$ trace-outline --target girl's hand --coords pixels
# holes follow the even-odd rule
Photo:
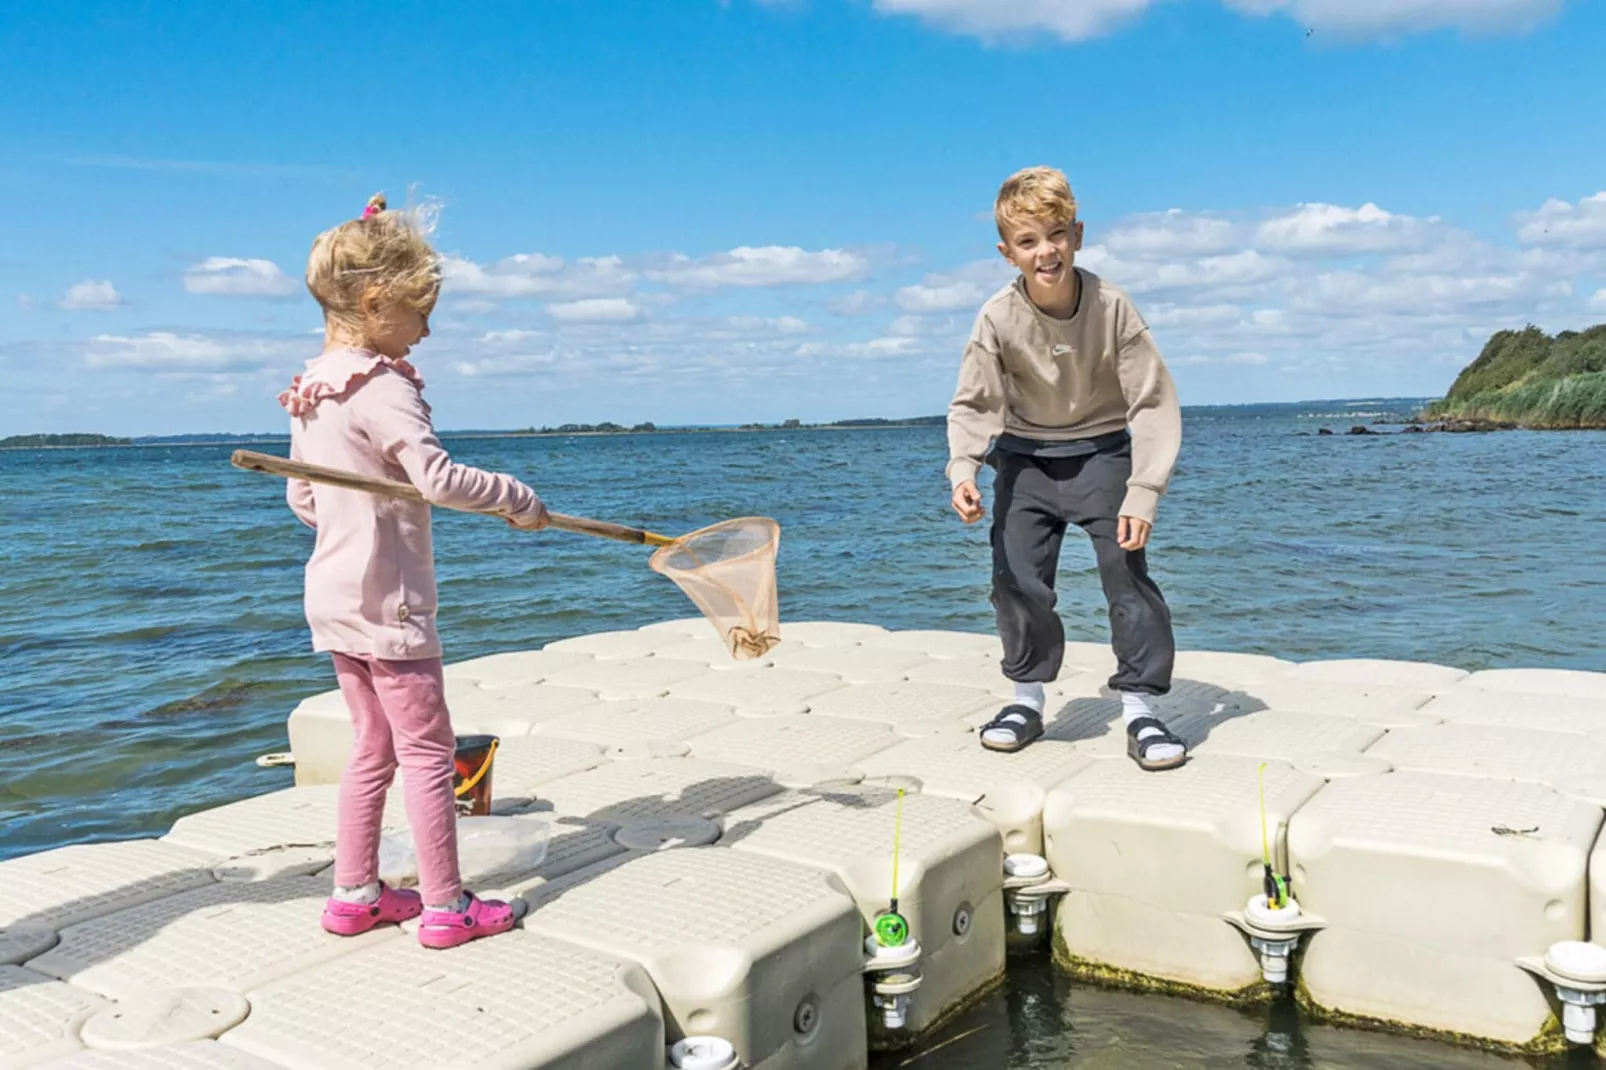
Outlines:
[[[1121,548],[1130,552],[1142,549],[1147,545],[1153,525],[1142,519],[1123,515],[1118,518],[1118,542]]]
[[[543,503],[538,500],[533,510],[514,516],[507,517],[508,523],[518,529],[526,531],[540,531],[549,525],[549,512]]]

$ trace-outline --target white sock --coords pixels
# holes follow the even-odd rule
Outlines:
[[[1015,682],[1015,704],[1030,708],[1041,714],[1044,710],[1046,699],[1044,685],[1039,682],[1027,683]]]
[[[1138,719],[1147,717],[1158,719],[1143,694],[1131,692],[1121,692],[1123,722],[1128,726]],[[1164,761],[1176,758],[1185,753],[1185,749],[1173,743],[1164,743],[1149,747],[1145,754],[1146,759],[1156,761]],[[1139,741],[1160,735],[1160,731],[1152,727],[1147,727],[1138,733]]]
[[[381,884],[377,881],[361,886],[335,886],[333,896],[340,901],[363,905],[370,905],[375,903],[379,900],[381,893]]]
[[[1041,716],[1045,703],[1045,692],[1042,683],[1029,683],[1015,682],[1015,690],[1014,705],[1025,707]],[[1018,712],[1012,712],[1009,717],[1016,730],[1005,728],[996,728],[984,731],[981,738],[986,741],[1005,745],[1013,743],[1019,738],[1018,731],[1023,730],[1025,726],[1025,716]]]
[[[470,902],[469,897],[466,892],[461,894],[454,902],[442,905],[426,905],[426,909],[433,911],[451,913],[462,913],[467,910]]]

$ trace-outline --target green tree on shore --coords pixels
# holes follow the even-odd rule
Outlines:
[[[1428,408],[1428,418],[1465,418],[1512,422],[1534,428],[1553,429],[1606,427],[1606,323],[1580,331],[1562,331],[1552,337],[1531,324],[1522,330],[1503,330],[1492,336],[1477,358],[1461,372],[1446,397]]]

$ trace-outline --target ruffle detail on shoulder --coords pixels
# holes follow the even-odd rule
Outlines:
[[[342,397],[382,369],[387,368],[401,374],[421,392],[425,384],[414,366],[405,360],[396,360],[362,349],[346,348],[328,351],[308,363],[304,373],[294,377],[289,387],[278,395],[278,402],[294,417],[300,417],[312,411],[324,399]]]

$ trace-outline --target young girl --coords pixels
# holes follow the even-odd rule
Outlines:
[[[358,491],[292,480],[286,489],[289,507],[318,534],[305,574],[305,610],[315,650],[331,652],[356,739],[340,785],[333,893],[321,922],[332,934],[351,935],[421,915],[418,938],[425,947],[446,948],[511,929],[525,904],[480,899],[462,888],[458,864],[453,773],[455,739],[444,697],[429,505],[382,498]],[[430,502],[504,515],[515,527],[537,531],[548,522],[544,504],[530,488],[511,477],[454,464],[434,433],[420,375],[404,358],[428,332],[428,319],[439,294],[441,267],[418,214],[387,211],[383,196],[375,196],[361,216],[319,235],[312,248],[305,280],[325,315],[325,349],[278,399],[291,415],[291,456],[307,462],[410,483]],[[419,868],[420,892],[390,888],[376,879],[383,807],[399,764]]]

